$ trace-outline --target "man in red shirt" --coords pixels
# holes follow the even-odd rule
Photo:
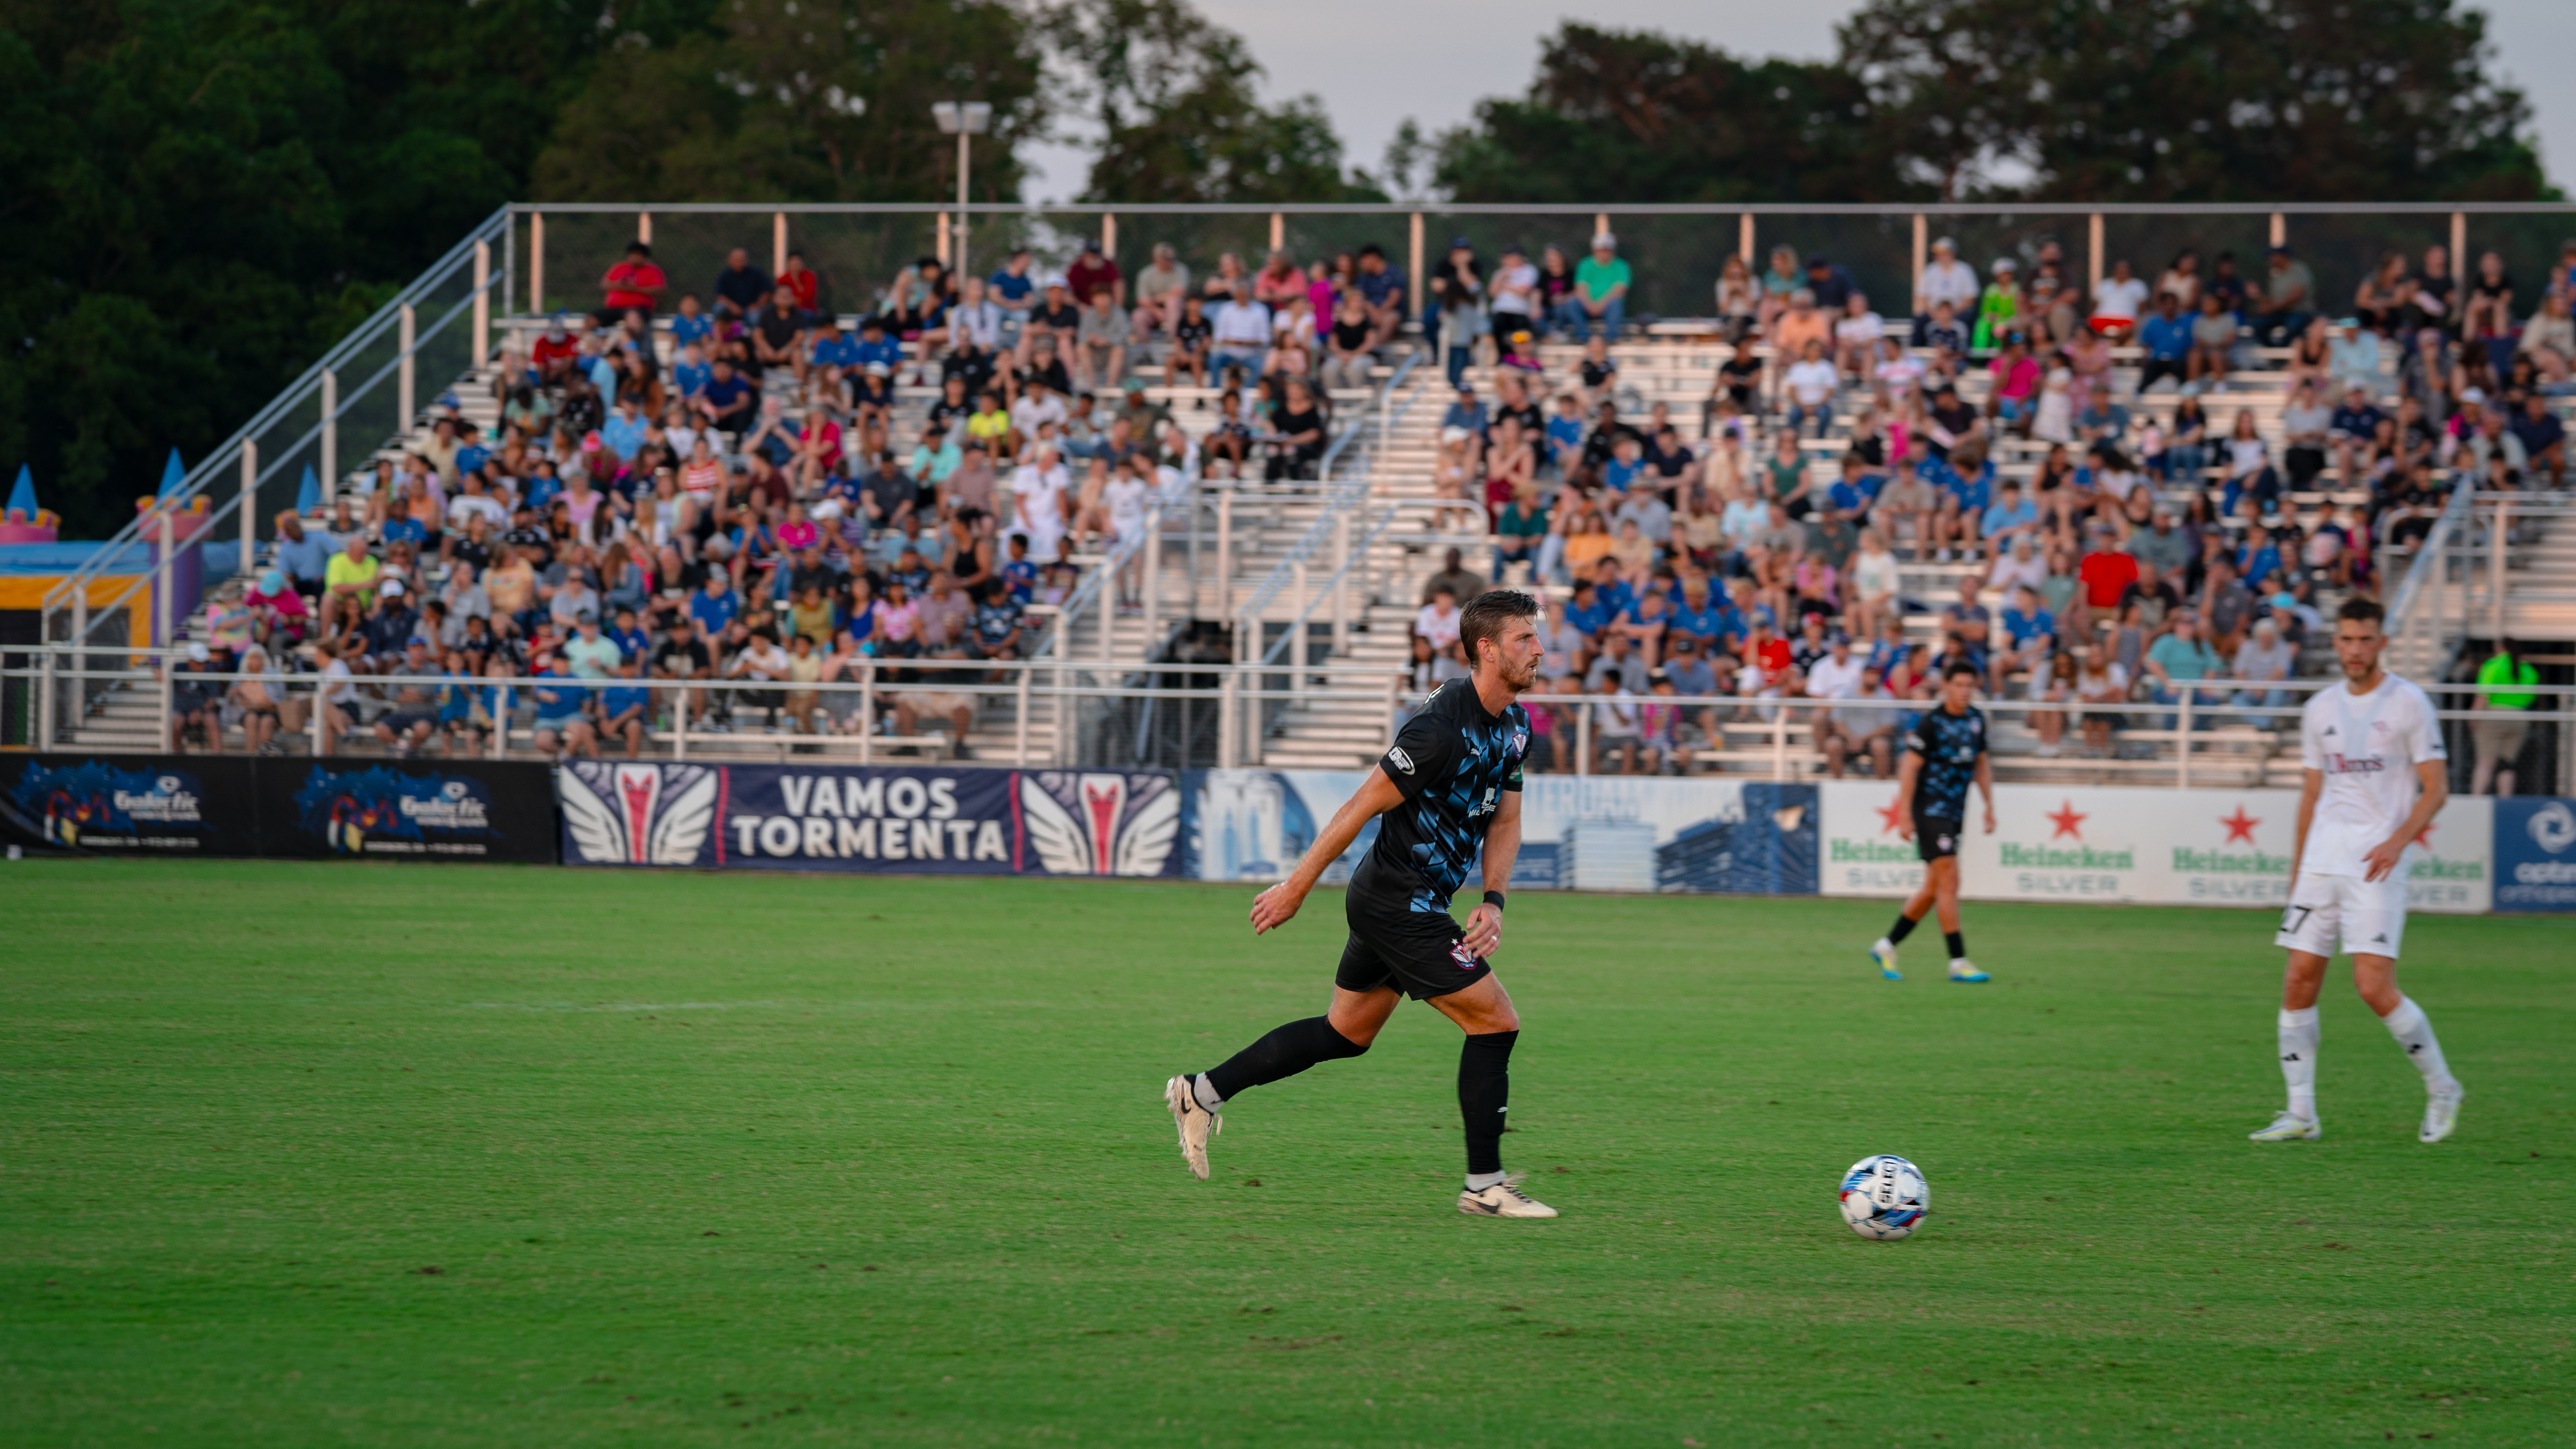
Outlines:
[[[640,241],[629,244],[621,261],[603,275],[604,306],[596,318],[602,326],[615,326],[630,312],[640,312],[649,323],[660,294],[668,288],[665,274],[651,259],[651,247]]]
[[[547,385],[556,385],[579,357],[579,345],[570,336],[561,318],[551,318],[546,330],[535,343],[531,355],[531,362]]]
[[[790,252],[787,256],[785,266],[776,280],[777,285],[789,288],[793,292],[797,307],[809,312],[816,311],[819,292],[818,276],[808,266],[800,253]]]
[[[1103,255],[1099,239],[1085,238],[1082,252],[1067,270],[1068,295],[1079,304],[1087,304],[1098,290],[1110,291],[1113,303],[1122,307],[1126,299],[1123,278],[1115,262]]]
[[[2123,593],[2140,577],[2136,558],[2115,548],[2110,529],[2097,523],[2090,530],[2087,551],[2079,562],[2078,575],[2087,617],[2076,622],[2079,628],[2090,629],[2092,616],[2115,617]]]

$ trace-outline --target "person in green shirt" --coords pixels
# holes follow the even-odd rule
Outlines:
[[[2159,704],[2179,704],[2189,684],[2218,674],[2221,662],[2213,649],[2201,638],[2197,613],[2187,608],[2173,613],[2170,631],[2152,643],[2145,658],[2145,668],[2153,680],[2152,695]],[[2214,704],[2220,698],[2214,691],[2201,691],[2200,699]],[[2162,728],[2177,728],[2178,715],[2166,715]]]
[[[1982,292],[1971,341],[1971,350],[1981,352],[1991,350],[2003,335],[2014,330],[2019,314],[2022,295],[2016,276],[2017,264],[2011,257],[1996,259],[1992,266],[1993,281]]]
[[[1592,335],[1596,321],[1606,330],[1607,339],[1616,342],[1624,324],[1625,300],[1633,279],[1629,264],[1617,255],[1617,239],[1612,233],[1602,232],[1593,237],[1591,254],[1576,268],[1576,286],[1559,308],[1559,325],[1579,340],[1588,341]]]
[[[372,605],[380,564],[369,552],[363,532],[353,532],[348,537],[344,551],[329,558],[325,572],[326,626],[337,628],[354,628]]]
[[[1494,578],[1502,579],[1506,563],[1525,560],[1535,564],[1550,524],[1550,513],[1540,500],[1537,486],[1524,483],[1516,488],[1513,501],[1496,520]]]
[[[2493,794],[2510,797],[2515,791],[2517,762],[2529,735],[2527,713],[2536,697],[2532,692],[2508,687],[2539,683],[2537,668],[2517,653],[2512,640],[2502,640],[2496,653],[2481,665],[2475,680],[2481,687],[2473,706],[2490,715],[2472,722],[2475,762],[2470,794]]]

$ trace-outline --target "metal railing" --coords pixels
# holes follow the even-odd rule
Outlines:
[[[497,759],[537,748],[540,729],[568,738],[569,711],[548,722],[534,691],[593,697],[617,688],[648,691],[637,747],[665,758],[890,760],[955,758],[951,710],[968,708],[973,732],[1007,740],[978,747],[975,759],[1018,766],[1221,768],[1260,765],[1235,725],[1292,700],[1330,701],[1380,713],[1389,741],[1418,697],[1385,670],[1326,664],[1293,681],[1260,664],[1161,662],[1114,677],[1054,658],[989,660],[860,658],[848,662],[853,678],[808,684],[740,679],[579,679],[560,677],[203,672],[196,681],[223,686],[254,679],[273,692],[292,725],[278,740],[314,756],[348,748],[387,753],[369,740],[402,688],[461,692],[488,705],[465,733],[468,750]],[[1979,699],[1993,720],[1997,764],[2009,774],[2089,775],[2090,783],[2182,788],[2294,785],[2299,777],[2298,718],[2303,697],[2333,680],[2208,680],[2179,684],[2163,697],[2109,702]],[[1852,745],[1845,758],[1866,765],[1874,735],[1894,758],[1902,728],[1934,702],[1735,695],[1530,694],[1522,697],[1549,742],[1531,767],[1585,776],[1634,746],[1647,773],[1709,773],[1787,781],[1817,778],[1829,754],[1817,725],[1828,718]],[[2452,747],[2455,789],[2468,784],[2474,725],[2514,719],[2531,728],[2522,788],[2534,794],[2576,788],[2576,685],[2517,685],[2535,703],[2516,713],[2474,708],[2480,685],[2427,682]],[[101,670],[59,644],[11,652],[30,661],[0,671],[47,694],[92,675],[151,688],[156,750],[172,739],[175,650],[136,649],[139,662]],[[1153,731],[1149,749],[1131,748],[1138,720],[1153,709],[1188,713],[1177,729]],[[907,703],[915,715],[951,724],[950,734],[888,734],[896,708]],[[324,688],[358,702],[339,729],[312,704]],[[2082,754],[2087,721],[2107,721],[2108,755]],[[506,728],[491,728],[493,690],[506,691]],[[1096,715],[1077,737],[1063,723],[1083,708]],[[602,740],[611,749],[626,745],[621,731]],[[2040,741],[2075,742],[2043,754]]]
[[[312,465],[328,487],[338,483],[341,427],[352,420],[373,441],[400,435],[418,420],[420,364],[430,359],[437,380],[460,375],[489,356],[495,291],[506,292],[511,276],[509,209],[496,212],[340,342],[164,494],[46,592],[40,606],[40,638],[97,646],[95,616],[124,612],[146,588],[152,597],[151,641],[165,643],[195,604],[172,597],[190,554],[201,570],[209,546],[237,538],[234,574],[252,571],[268,508],[261,495],[291,505],[303,468]],[[238,483],[231,497],[210,511],[190,507],[229,479]],[[340,387],[342,374],[382,359],[353,389]],[[452,299],[423,329],[419,311],[452,294]],[[104,599],[92,598],[107,580],[131,576]],[[450,332],[465,317],[461,341]],[[181,518],[187,519],[188,536],[178,537]],[[377,395],[390,382],[390,400]],[[496,271],[494,245],[503,251]]]

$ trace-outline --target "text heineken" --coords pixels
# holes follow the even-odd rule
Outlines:
[[[2292,864],[2290,857],[2257,851],[2243,854],[2176,846],[2172,849],[2171,867],[2176,873],[2193,874],[2273,875],[2287,876]]]
[[[2135,869],[2134,850],[2101,850],[2081,845],[2069,847],[2003,842],[2000,847],[2002,865],[2006,868],[2032,868],[2101,871],[2125,871]]]
[[[1912,847],[1875,840],[1857,840],[1836,836],[1829,841],[1830,864],[1852,864],[1919,863],[1919,857]]]

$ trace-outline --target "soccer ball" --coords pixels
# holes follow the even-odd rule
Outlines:
[[[1840,1210],[1846,1225],[1863,1238],[1888,1242],[1908,1237],[1920,1226],[1928,1208],[1928,1184],[1919,1168],[1902,1157],[1884,1154],[1867,1157],[1852,1166],[1843,1177],[1839,1192]]]

